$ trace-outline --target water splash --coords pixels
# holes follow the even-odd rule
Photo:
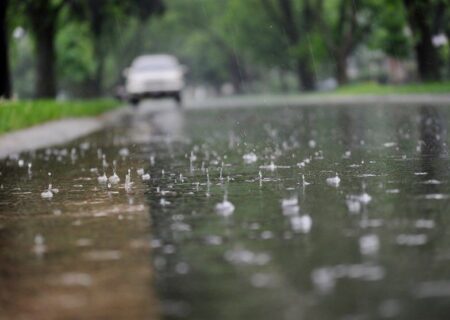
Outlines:
[[[216,213],[223,216],[227,217],[232,215],[235,209],[235,207],[231,202],[227,200],[227,192],[225,192],[223,201],[216,204],[215,209]]]
[[[339,177],[337,171],[336,174],[334,177],[330,177],[326,179],[326,183],[330,186],[335,187],[339,187],[341,179]]]

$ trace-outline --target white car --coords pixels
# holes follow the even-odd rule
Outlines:
[[[184,86],[184,79],[185,67],[180,64],[176,58],[170,55],[161,54],[155,55],[145,55],[137,57],[132,63],[130,67],[124,70],[124,75],[126,78],[125,88],[127,96],[132,105],[136,105],[144,98],[173,97],[180,106],[181,102],[181,93]]]

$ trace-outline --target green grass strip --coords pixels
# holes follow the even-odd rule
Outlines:
[[[365,82],[363,83],[351,84],[340,87],[330,93],[351,95],[370,94],[378,95],[395,94],[439,94],[450,93],[450,82],[422,83],[409,84],[395,85],[384,85],[373,82]]]
[[[54,120],[71,117],[85,117],[94,116],[121,106],[121,102],[110,99],[98,99],[96,100],[84,100],[66,101],[44,100],[3,101],[0,101],[0,134],[19,129],[28,127],[49,121]]]

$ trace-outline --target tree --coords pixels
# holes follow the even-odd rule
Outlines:
[[[34,48],[36,60],[36,71],[35,98],[51,98],[55,97],[57,88],[56,73],[56,59],[55,40],[57,32],[57,25],[59,13],[70,2],[67,0],[24,0],[15,2],[17,12],[23,13],[28,28],[34,39]]]
[[[0,98],[4,98],[8,99],[11,95],[11,87],[9,67],[8,50],[8,39],[7,30],[6,15],[8,7],[8,0],[2,0],[0,3],[0,76]]]
[[[325,44],[334,61],[335,76],[339,85],[348,83],[347,66],[348,58],[355,49],[363,40],[367,38],[370,31],[371,15],[371,10],[368,10],[368,1],[343,0],[325,1],[321,0],[316,2],[317,7],[314,11],[315,15],[315,21],[317,21]]]
[[[59,31],[66,26],[68,21],[87,22],[92,37],[94,66],[90,79],[91,95],[100,95],[102,87],[102,81],[105,57],[107,56],[106,34],[110,37],[110,43],[114,43],[114,37],[118,28],[118,22],[125,24],[128,16],[135,16],[145,20],[149,15],[162,10],[162,0],[132,0],[128,1],[112,0],[100,0],[96,1],[84,0],[23,0],[15,2],[16,11],[24,16],[24,21],[33,37],[36,61],[36,79],[35,98],[50,98],[55,97],[57,90],[57,60],[56,41]],[[63,25],[58,24],[62,17],[67,22]]]
[[[441,79],[440,69],[441,65],[441,61],[438,50],[433,44],[432,39],[442,26],[435,23],[441,21],[440,16],[444,15],[450,3],[446,0],[430,0],[426,1],[420,0],[403,0],[404,6],[407,14],[407,18],[414,37],[414,47],[416,56],[416,60],[419,77],[425,81],[435,81]],[[444,22],[448,24],[448,21]]]
[[[372,20],[373,29],[371,33],[372,37],[371,41],[369,43],[372,49],[380,49],[388,55],[400,59],[408,58],[411,57],[412,46],[410,37],[406,31],[407,22],[406,15],[403,5],[402,0],[390,0],[388,1],[382,1],[373,6],[374,16]]]
[[[147,20],[151,15],[160,14],[164,11],[164,6],[162,0],[154,0],[150,1],[140,0],[130,0],[126,1],[114,0],[99,0],[95,1],[85,0],[82,3],[72,7],[75,17],[87,22],[92,36],[93,57],[95,62],[95,68],[90,80],[91,94],[95,96],[101,95],[103,88],[104,65],[108,49],[117,49],[113,44],[119,28],[126,24],[130,17],[137,17],[140,22]]]
[[[301,88],[306,91],[310,91],[315,89],[315,84],[316,80],[314,66],[313,55],[310,51],[310,42],[309,38],[314,30],[314,17],[315,15],[313,2],[309,0],[296,1],[290,0],[261,0],[261,4],[274,25],[279,29],[279,36],[285,36],[289,47],[288,49],[295,59],[295,66]]]
[[[235,92],[239,93],[243,91],[247,76],[246,64],[234,41],[235,30],[233,25],[227,24],[226,17],[229,1],[189,0],[173,0],[168,3],[167,15],[162,20],[151,35],[154,39],[152,50],[172,52],[187,62],[192,66],[189,77],[202,80],[216,89],[223,83],[229,81],[233,86]]]

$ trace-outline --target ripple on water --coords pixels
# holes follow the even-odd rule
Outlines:
[[[88,287],[92,285],[93,281],[92,277],[88,274],[87,273],[73,272],[66,272],[68,273],[64,273],[56,279],[56,284],[59,284],[65,286],[75,286]]]
[[[290,223],[293,231],[299,233],[309,233],[312,227],[313,221],[312,223],[312,219],[309,215],[305,215],[299,216],[295,215],[290,218]]]
[[[369,234],[362,236],[359,240],[359,245],[361,254],[366,255],[371,255],[375,254],[379,251],[380,243],[378,236],[375,234]]]
[[[93,250],[85,253],[84,252],[84,257],[86,260],[93,261],[109,261],[118,260],[122,258],[122,254],[121,251],[115,250]]]
[[[384,278],[385,274],[385,270],[382,266],[366,263],[364,264],[340,265],[323,267],[313,270],[311,277],[313,283],[318,292],[323,293],[330,293],[334,288],[338,279],[345,278],[366,281],[378,281]]]
[[[261,266],[267,264],[271,259],[270,255],[266,253],[258,253],[248,250],[241,248],[234,248],[236,249],[228,250],[225,254],[225,259],[229,262],[233,264],[240,265],[256,265]]]
[[[415,297],[419,298],[427,298],[446,297],[450,297],[450,281],[446,280],[439,280],[437,281],[431,281],[419,283],[412,292]]]
[[[449,195],[447,194],[436,193],[434,194],[428,194],[417,197],[419,198],[429,200],[444,200],[449,198]]]
[[[398,245],[409,246],[420,246],[426,244],[428,239],[426,234],[399,234],[396,238],[396,242]]]

